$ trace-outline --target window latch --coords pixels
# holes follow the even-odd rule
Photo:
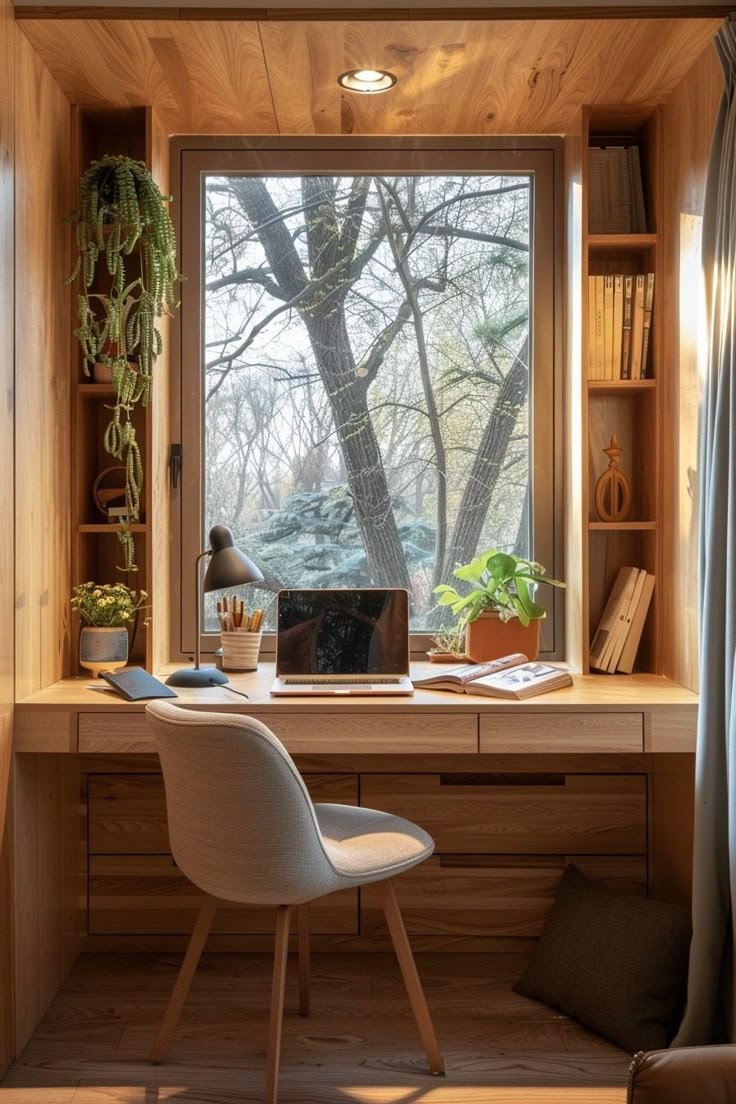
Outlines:
[[[171,487],[175,490],[178,488],[182,465],[182,447],[180,443],[173,443],[170,447],[169,463]]]

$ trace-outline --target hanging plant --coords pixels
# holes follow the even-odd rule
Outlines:
[[[79,281],[77,337],[82,351],[84,372],[89,376],[96,361],[110,368],[116,399],[104,438],[105,449],[126,469],[126,498],[127,520],[119,534],[124,550],[124,571],[136,570],[134,543],[130,525],[139,520],[144,468],[132,418],[136,404],[147,405],[150,399],[155,361],[162,351],[162,338],[155,322],[178,306],[175,290],[177,281],[175,233],[166,205],[170,198],[163,196],[144,163],[122,156],[106,156],[90,165],[81,179],[79,208],[65,220],[76,227],[77,259],[67,284]],[[128,277],[128,259],[135,251],[139,259],[139,275]]]

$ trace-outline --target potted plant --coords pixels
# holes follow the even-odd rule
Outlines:
[[[475,557],[470,563],[458,566],[453,573],[457,579],[472,586],[470,592],[462,596],[455,587],[441,584],[433,592],[439,595],[439,605],[450,606],[466,631],[465,653],[473,662],[483,662],[516,652],[526,654],[530,660],[536,659],[539,651],[539,628],[546,611],[533,598],[540,583],[563,588],[564,582],[547,578],[544,566],[534,561],[492,549]]]
[[[120,538],[124,548],[124,571],[136,570],[135,549],[129,524],[139,520],[144,467],[131,414],[138,401],[145,407],[150,399],[155,361],[162,351],[162,336],[156,324],[158,319],[178,306],[174,289],[178,279],[175,234],[166,205],[170,197],[163,196],[144,163],[124,156],[106,156],[92,163],[81,178],[79,207],[66,220],[75,226],[78,258],[66,283],[79,281],[77,337],[81,347],[85,374],[96,372],[95,365],[100,364],[116,389],[116,400],[103,442],[106,449],[127,471],[126,499],[127,523],[121,527]]]
[[[464,623],[437,632],[431,638],[434,646],[426,653],[431,662],[439,663],[446,662],[454,662],[465,658],[465,640],[466,632]]]
[[[80,664],[97,676],[104,671],[112,671],[126,664],[129,650],[129,633],[135,624],[139,611],[143,608],[147,595],[145,591],[135,592],[123,584],[99,584],[88,582],[74,586],[71,602],[72,608],[78,612],[84,624],[80,634]]]

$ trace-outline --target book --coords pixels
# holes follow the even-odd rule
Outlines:
[[[485,663],[476,663],[467,664],[420,679],[412,678],[414,688],[427,688],[463,692],[466,685],[479,678],[489,675],[494,675],[515,666],[529,662],[527,655],[520,653],[513,653]]]
[[[466,693],[505,699],[522,700],[537,695],[570,686],[574,683],[568,671],[539,662],[528,662],[507,670],[497,675],[485,676],[480,679],[474,680],[464,689]]]
[[[632,590],[631,597],[615,636],[607,666],[608,673],[615,673],[624,647],[629,635],[634,614],[638,605],[647,575],[646,571],[642,569],[637,572]]]
[[[628,634],[617,667],[620,672],[630,674],[633,670],[642,634],[653,593],[656,578],[651,574],[645,573],[645,577],[638,603],[633,615]]]
[[[594,327],[595,349],[596,379],[604,379],[604,276],[593,276],[595,283],[595,320]]]
[[[588,151],[589,232],[594,234],[639,233],[646,231],[646,214],[639,148],[635,145],[619,145],[591,146]]]
[[[645,285],[645,277],[641,274],[636,276],[632,314],[630,364],[630,379],[635,380],[641,378],[644,313]]]
[[[641,366],[641,377],[646,378],[648,374],[647,367],[652,316],[655,274],[648,273],[646,277],[646,284],[644,298],[644,308],[643,331]]]
[[[588,379],[597,379],[597,366],[595,356],[595,323],[596,313],[595,290],[595,276],[588,276]]]
[[[630,379],[630,353],[631,331],[633,296],[633,280],[632,276],[625,276],[624,281],[624,292],[621,357],[620,379]]]
[[[624,277],[617,274],[614,278],[613,323],[612,379],[622,379],[621,366],[623,327],[623,313]]]
[[[619,594],[617,603],[613,609],[609,629],[609,633],[605,645],[596,665],[599,670],[608,671],[614,655],[618,656],[628,632],[628,625],[626,620],[639,574],[639,569],[634,567],[624,567],[620,572],[623,576],[623,584]]]
[[[603,325],[604,345],[603,370],[603,378],[607,380],[613,379],[613,347],[614,343],[613,320],[614,276],[604,276],[604,321]]]
[[[590,646],[590,664],[593,669],[605,670],[605,655],[617,626],[620,615],[620,608],[626,588],[631,576],[637,569],[629,567],[622,567],[618,572]]]

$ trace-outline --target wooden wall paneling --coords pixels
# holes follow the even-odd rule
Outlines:
[[[70,559],[70,388],[68,368],[69,294],[63,283],[68,263],[67,232],[61,221],[69,210],[70,109],[63,94],[23,34],[16,35],[16,133],[23,136],[16,149],[15,231],[16,305],[16,452],[16,693],[20,698],[63,677],[68,667],[67,629],[69,616]]]
[[[239,20],[112,20],[25,19],[20,22],[71,102],[125,106],[138,101],[152,104],[169,133],[290,134],[461,134],[568,133],[582,103],[660,103],[668,96],[716,32],[721,19],[546,20],[342,21]],[[342,70],[369,65],[389,68],[400,76],[397,88],[387,96],[363,97],[342,93],[335,80]]]
[[[86,849],[85,812],[81,797],[81,780],[76,756],[64,755],[16,755],[14,780],[14,871],[16,1046],[18,1052],[23,1048],[78,955],[85,928],[86,890]]]
[[[14,45],[15,31],[10,0],[0,0],[0,286],[3,290],[0,300],[0,500],[4,504],[5,520],[0,537],[0,705],[0,1078],[14,1056],[12,956],[12,880],[11,777],[13,737],[14,668],[14,530],[8,520],[12,518],[14,495],[14,204]]]
[[[697,417],[704,360],[704,325],[701,296],[700,238],[706,173],[713,125],[722,90],[722,75],[714,47],[706,49],[663,106],[663,184],[660,246],[662,278],[658,296],[662,322],[657,334],[662,346],[662,399],[664,423],[668,429],[664,440],[662,514],[663,531],[672,536],[663,543],[662,570],[664,587],[661,607],[662,673],[692,689],[698,689],[697,596],[698,536],[698,462]]]
[[[651,858],[652,884],[652,895],[659,899],[687,905],[691,903],[692,885],[693,840],[695,785],[695,756],[691,754],[662,753],[655,756],[652,780]]]
[[[155,671],[168,663],[171,657],[169,634],[171,617],[170,602],[171,522],[169,498],[169,445],[171,438],[170,405],[171,381],[171,318],[162,318],[159,326],[163,340],[163,352],[156,362],[152,396],[147,415],[146,516],[148,520],[146,538],[149,590],[148,668]],[[157,112],[149,107],[146,114],[147,163],[156,182],[165,196],[170,194],[170,163],[169,136]]]
[[[582,181],[587,162],[583,155],[587,142],[587,112],[580,110],[564,142],[565,218],[565,369],[564,438],[566,442],[565,457],[565,606],[566,658],[574,671],[582,672],[587,662],[587,596],[584,583],[587,578],[587,534],[584,526],[587,495],[585,488],[587,469],[583,461],[583,427],[587,418],[586,403],[585,372],[582,362],[582,338],[587,329],[587,295],[582,294],[587,286],[587,252],[584,243],[587,232],[587,192]]]

